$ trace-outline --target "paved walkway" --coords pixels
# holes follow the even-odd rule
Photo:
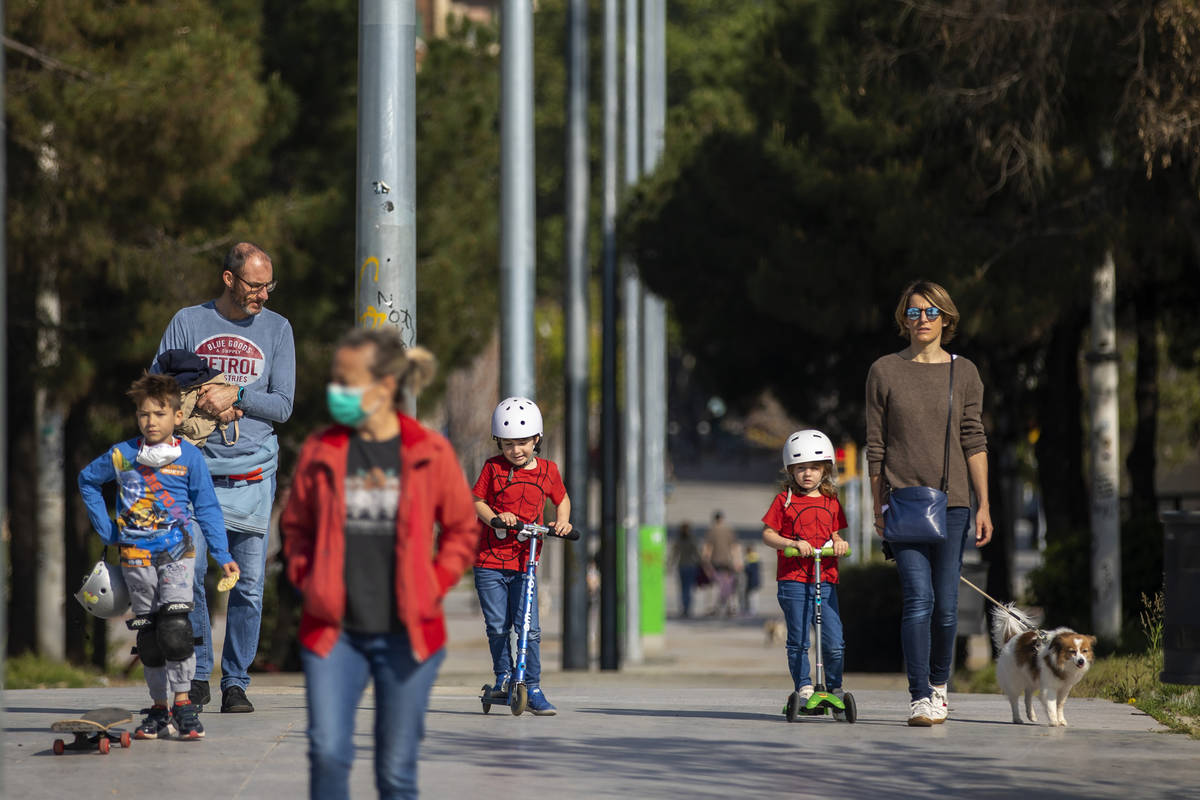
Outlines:
[[[779,712],[789,688],[782,645],[768,643],[762,619],[669,621],[669,651],[648,655],[646,663],[618,673],[559,672],[559,642],[553,613],[548,619],[543,686],[561,712],[556,718],[513,717],[501,706],[485,717],[476,698],[489,664],[481,624],[471,607],[471,593],[460,588],[448,600],[452,642],[431,702],[421,766],[422,794],[435,798],[511,795],[533,798],[592,797],[862,797],[866,795],[953,798],[1200,798],[1200,742],[1172,734],[1132,707],[1075,697],[1068,703],[1069,729],[1010,724],[1007,700],[997,695],[951,694],[952,721],[931,729],[907,729],[905,680],[899,675],[848,675],[845,683],[856,697],[860,718],[854,726],[825,717],[788,725]],[[203,742],[135,742],[130,750],[53,756],[50,722],[98,705],[144,706],[143,687],[10,691],[4,694],[3,798],[159,797],[288,798],[307,796],[307,776],[304,693],[301,675],[255,675],[250,695],[259,710],[249,715],[202,714],[208,734]],[[372,696],[364,697],[355,735],[359,756],[352,778],[353,797],[372,797]]]

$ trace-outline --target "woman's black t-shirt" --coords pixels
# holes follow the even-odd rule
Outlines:
[[[368,441],[355,434],[350,440],[344,489],[347,516],[345,526],[345,567],[346,605],[343,625],[348,630],[363,633],[380,633],[397,632],[403,627],[396,614],[395,579],[396,518],[399,498],[401,457],[398,437],[383,441]]]

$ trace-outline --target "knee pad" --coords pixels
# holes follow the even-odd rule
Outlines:
[[[155,628],[157,644],[165,659],[173,661],[183,661],[191,657],[194,651],[194,638],[191,624],[188,618],[191,607],[190,603],[175,602],[166,604],[159,610]]]
[[[136,644],[137,652],[142,662],[145,667],[161,667],[165,665],[166,658],[159,644],[155,627],[145,627],[138,630]]]

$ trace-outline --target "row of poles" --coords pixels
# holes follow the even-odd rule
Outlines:
[[[604,0],[603,67],[602,350],[600,564],[600,667],[610,669],[642,660],[643,633],[661,634],[661,596],[644,608],[639,588],[643,545],[661,551],[665,541],[666,309],[663,300],[643,288],[633,259],[618,256],[616,229],[620,186],[628,188],[656,166],[662,153],[666,114],[666,0],[626,0],[624,8],[624,114],[620,112],[618,0]],[[395,325],[409,344],[416,341],[415,152],[416,0],[360,0],[356,263],[356,322],[361,326]],[[535,311],[536,243],[534,117],[533,13],[531,0],[501,0],[501,75],[500,394],[536,398]],[[590,269],[587,249],[589,212],[588,109],[588,0],[567,0],[567,38],[565,279],[564,284],[566,482],[577,522],[587,523],[589,512]],[[587,538],[567,548],[563,578],[563,669],[588,669]],[[622,419],[618,420],[618,302],[624,323]],[[623,562],[623,588],[618,584],[618,561]],[[625,505],[617,508],[622,485]]]

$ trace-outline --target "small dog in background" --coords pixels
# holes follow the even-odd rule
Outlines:
[[[784,643],[787,638],[787,632],[786,623],[781,619],[769,619],[764,622],[765,646],[773,646]]]
[[[993,609],[992,631],[993,640],[999,652],[996,670],[997,681],[1011,704],[1013,723],[1021,723],[1018,701],[1024,693],[1026,714],[1030,722],[1037,722],[1032,703],[1033,694],[1038,692],[1050,726],[1068,726],[1063,709],[1070,691],[1088,671],[1094,660],[1095,637],[1081,634],[1067,628],[1059,628],[1046,632],[1039,632],[1031,619],[1010,603],[1002,609]]]

